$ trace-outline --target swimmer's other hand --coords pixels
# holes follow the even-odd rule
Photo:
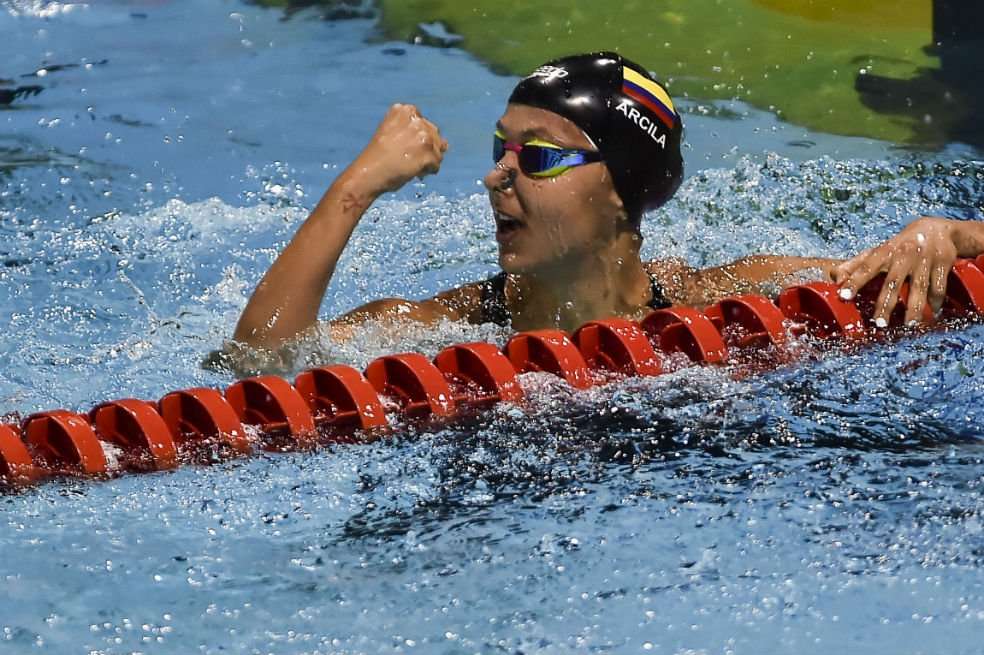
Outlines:
[[[880,273],[885,273],[886,277],[876,302],[874,318],[876,325],[887,325],[889,317],[898,302],[903,283],[909,281],[905,321],[909,323],[921,320],[927,301],[935,314],[939,311],[945,299],[948,276],[959,254],[955,236],[955,229],[959,222],[937,217],[922,217],[909,224],[900,233],[878,246],[866,250],[835,268],[830,276],[841,288],[841,298],[852,299],[864,285]]]
[[[422,117],[415,106],[407,104],[394,104],[388,111],[368,144],[350,168],[360,179],[370,193],[377,195],[387,191],[395,191],[415,177],[421,177],[438,172],[448,145],[434,124]]]

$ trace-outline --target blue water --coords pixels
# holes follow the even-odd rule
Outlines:
[[[807,345],[804,364],[737,381],[731,370],[691,370],[574,393],[542,374],[523,377],[531,401],[444,426],[407,426],[393,440],[96,482],[62,481],[0,498],[0,653],[399,653],[982,653],[984,628],[984,326],[968,325],[849,353]],[[488,165],[489,133],[514,79],[493,75],[465,52],[382,41],[372,20],[323,21],[316,9],[292,15],[231,1],[72,4],[14,1],[0,5],[0,77],[44,90],[0,109],[0,312],[0,415],[63,407],[84,410],[100,400],[126,396],[156,398],[176,388],[229,385],[232,376],[200,367],[202,357],[229,336],[251,289],[338,170],[354,157],[391,101],[412,101],[440,126],[452,145],[442,173],[381,201],[358,227],[322,309],[329,316],[381,295],[420,297],[495,270],[491,217],[478,183]],[[645,222],[646,254],[683,256],[696,265],[713,265],[757,251],[844,256],[884,238],[922,211],[981,219],[984,175],[979,153],[958,144],[930,154],[878,142],[810,133],[738,104],[725,104],[730,120],[687,101],[688,179],[675,201]],[[394,334],[371,326],[350,344],[315,338],[287,354],[289,370],[330,360],[362,365],[379,354],[414,349],[430,354],[457,340],[505,338],[498,328],[449,325]]]

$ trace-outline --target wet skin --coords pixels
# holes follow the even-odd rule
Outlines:
[[[507,293],[514,325],[518,330],[549,326],[572,327],[601,316],[639,316],[652,296],[648,276],[639,254],[641,239],[634,224],[629,220],[612,183],[608,169],[600,162],[574,167],[553,178],[535,178],[520,171],[517,153],[508,150],[484,178],[496,224],[496,238],[499,245],[499,265],[510,275]],[[590,140],[574,123],[554,113],[539,108],[511,104],[496,125],[509,142],[522,144],[534,138],[567,148],[596,150]]]
[[[572,168],[553,178],[531,178],[520,171],[516,152],[508,152],[485,176],[484,183],[488,190],[496,224],[496,238],[499,244],[499,265],[508,273],[549,273],[573,264],[581,257],[589,257],[613,243],[622,231],[631,230],[606,167],[600,162]],[[546,110],[520,105],[510,105],[497,125],[508,141],[522,144],[535,138],[566,148],[596,150],[585,134],[570,121]]]
[[[889,276],[878,302],[876,318],[887,319],[896,303],[902,280],[911,280],[907,318],[914,320],[927,302],[937,309],[942,302],[946,276],[957,256],[970,257],[984,252],[984,224],[927,217],[915,221],[897,236],[847,261],[767,255],[750,256],[721,267],[697,270],[678,260],[640,261],[641,236],[627,218],[603,162],[573,168],[553,178],[533,178],[520,172],[516,153],[508,151],[484,178],[494,213],[500,267],[509,274],[505,296],[516,330],[555,327],[570,330],[591,319],[619,316],[637,318],[645,313],[651,296],[648,273],[656,275],[671,302],[702,307],[730,294],[751,292],[781,283],[789,275],[808,268],[843,285],[844,295],[851,295],[881,271]],[[319,307],[341,253],[364,212],[383,193],[400,188],[410,180],[438,172],[448,145],[438,130],[411,105],[393,105],[362,153],[335,181],[261,281],[239,320],[232,345],[273,350],[315,328]],[[480,281],[448,290],[424,301],[390,298],[373,301],[326,323],[334,338],[345,338],[356,324],[369,319],[413,320],[428,323],[442,320],[483,322]],[[555,113],[522,105],[509,105],[497,125],[508,141],[521,144],[534,137],[564,147],[592,150],[594,146],[576,125]]]

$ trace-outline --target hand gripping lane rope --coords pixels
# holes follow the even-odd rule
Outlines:
[[[587,322],[570,335],[556,329],[516,333],[501,350],[491,343],[464,343],[446,348],[431,361],[419,353],[390,354],[372,361],[363,373],[342,364],[303,371],[293,382],[270,375],[240,380],[223,391],[199,387],[169,393],[156,402],[128,399],[104,402],[84,414],[61,409],[33,414],[17,424],[0,424],[0,486],[10,488],[63,476],[111,476],[126,472],[154,471],[248,455],[255,449],[275,451],[304,450],[327,444],[370,440],[386,433],[393,413],[405,419],[442,419],[500,402],[519,402],[524,396],[516,374],[540,370],[557,376],[576,389],[584,389],[619,376],[659,376],[671,360],[703,365],[759,361],[773,366],[787,360],[766,354],[780,352],[790,337],[802,334],[860,343],[874,334],[869,328],[883,276],[868,284],[852,303],[842,300],[835,285],[821,281],[788,287],[774,301],[758,294],[729,297],[703,310],[680,306],[654,311],[639,322],[617,318]],[[950,275],[941,318],[984,316],[984,258],[958,261]],[[898,327],[904,322],[906,287],[887,327]]]

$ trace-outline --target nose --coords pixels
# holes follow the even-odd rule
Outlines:
[[[508,163],[511,155],[514,160],[515,155],[511,153],[507,152],[505,156],[495,164],[495,165],[484,178],[484,184],[489,191],[505,191],[512,188],[517,174],[516,169]]]

